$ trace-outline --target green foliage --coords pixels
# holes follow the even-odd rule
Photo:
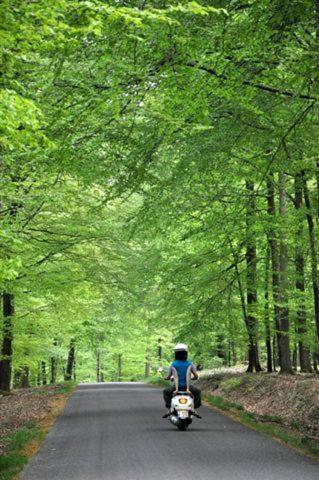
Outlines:
[[[23,449],[26,444],[38,436],[39,432],[37,427],[31,424],[18,430],[10,436],[8,452],[0,457],[0,480],[11,480],[22,468],[27,462],[27,457],[22,454]]]
[[[246,362],[249,335],[258,345],[262,365],[266,360],[265,336],[273,340],[282,325],[274,324],[274,307],[289,308],[289,356],[301,341],[312,356],[319,349],[312,284],[318,277],[318,239],[317,86],[317,18],[311,1],[289,2],[283,10],[277,1],[264,0],[247,4],[229,1],[181,2],[175,1],[141,2],[43,1],[36,2],[3,1],[1,5],[0,55],[1,59],[0,110],[1,189],[0,222],[0,289],[14,294],[15,312],[12,329],[15,384],[19,387],[19,372],[27,371],[31,385],[48,380],[54,363],[58,372],[53,381],[62,381],[71,341],[75,346],[77,380],[137,380],[148,376],[153,377],[170,363],[174,341],[189,342],[192,360],[207,370]],[[281,248],[282,269],[279,300],[273,287],[274,262],[267,262],[267,246],[272,235]],[[296,209],[295,175],[302,174],[309,191],[309,205]],[[296,251],[303,253],[303,288],[297,287]],[[246,254],[250,245],[255,252],[253,282]],[[269,214],[269,181],[274,185],[275,213]],[[310,255],[309,215],[314,220],[314,245]],[[286,210],[279,210],[279,193],[286,195]],[[256,301],[247,303],[250,291],[255,290]],[[300,326],[300,311],[305,313],[305,324]],[[247,315],[254,318],[254,328],[247,323]],[[246,180],[252,181],[253,189],[249,194]],[[287,177],[282,190],[282,173]],[[46,379],[41,366],[45,361]]]
[[[241,405],[234,402],[231,402],[219,396],[210,396],[206,399],[208,399],[209,403],[223,410],[227,411],[231,411],[232,409],[241,411],[244,409]]]
[[[37,429],[36,427],[31,425],[32,426],[25,427],[20,429],[13,434],[12,434],[10,438],[10,442],[9,451],[13,453],[21,451],[26,444],[28,442],[34,438],[37,434]]]
[[[13,479],[16,474],[21,471],[23,467],[27,462],[27,457],[19,455],[11,454],[13,455],[5,455],[0,457],[0,480],[9,480]]]
[[[227,392],[229,392],[236,389],[243,384],[244,378],[242,377],[237,378],[233,377],[235,378],[230,378],[224,381],[222,385],[223,390],[224,390]]]

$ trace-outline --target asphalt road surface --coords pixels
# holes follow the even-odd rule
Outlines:
[[[181,432],[171,425],[169,421],[161,418],[164,411],[160,390],[140,384],[82,384],[70,398],[64,411],[45,440],[37,455],[33,458],[24,471],[22,480],[290,480],[319,480],[319,463],[296,452],[270,438],[263,436],[209,408],[201,408],[202,420],[195,419],[187,432]]]

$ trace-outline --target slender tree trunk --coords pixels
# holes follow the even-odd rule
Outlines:
[[[273,371],[276,372],[279,365],[278,352],[277,353],[278,348],[277,337],[276,335],[273,335],[272,343],[273,359]]]
[[[36,383],[37,381],[37,386],[40,386],[41,384],[41,362],[38,362],[37,365],[37,378]]]
[[[262,370],[259,360],[258,343],[258,321],[256,316],[257,298],[257,265],[256,242],[252,229],[254,216],[256,207],[255,202],[254,184],[250,181],[246,181],[246,188],[248,195],[246,220],[247,230],[247,243],[246,254],[247,274],[246,278],[247,286],[247,326],[249,341],[248,358],[249,362],[247,371],[252,373],[254,371],[258,372]]]
[[[151,327],[150,322],[151,321],[147,320],[146,343],[145,362],[145,371],[144,369],[146,379],[150,377],[151,371]]]
[[[100,370],[100,352],[97,352],[96,361],[96,381],[99,383],[101,381]]]
[[[268,230],[268,239],[270,247],[272,263],[272,278],[274,305],[275,322],[278,350],[278,356],[280,368],[282,373],[292,373],[292,368],[291,364],[289,340],[289,315],[287,293],[287,254],[284,230],[280,235],[279,247],[274,229],[270,227]],[[279,177],[279,212],[282,220],[285,221],[286,213],[286,194],[285,183],[286,181],[285,174],[281,173]],[[275,219],[276,215],[273,175],[271,175],[267,182],[267,193],[268,213],[271,218]]]
[[[53,354],[50,359],[50,369],[51,373],[50,378],[50,384],[55,384],[57,379],[57,358],[55,354]],[[58,346],[58,341],[59,340],[55,339],[53,341],[53,346],[56,347]]]
[[[279,343],[281,367],[281,373],[293,373],[291,362],[289,331],[289,319],[288,296],[288,279],[287,268],[288,258],[287,253],[286,224],[285,226],[287,212],[286,185],[286,175],[283,173],[279,173],[279,210],[280,216],[283,221],[284,225],[281,232],[279,251],[279,273],[280,277],[279,300],[279,316],[280,334]]]
[[[3,293],[3,335],[1,352],[0,367],[0,391],[5,392],[9,392],[11,387],[12,365],[12,355],[13,327],[13,323],[12,319],[14,314],[14,298],[12,294],[8,293]]]
[[[315,318],[315,322],[318,340],[319,338],[319,287],[318,264],[318,260],[316,248],[315,231],[315,227],[311,211],[311,205],[307,182],[303,171],[303,188],[305,204],[308,213],[306,213],[309,235],[310,255],[311,261],[312,281],[313,291],[314,308]]]
[[[279,307],[279,287],[280,283],[279,272],[279,262],[278,243],[273,225],[269,225],[268,231],[268,240],[270,249],[272,268],[272,283],[274,306],[274,320],[277,342],[277,347],[279,347],[280,341]],[[275,194],[273,174],[272,173],[267,181],[267,199],[269,220],[270,218],[273,224],[276,216]],[[273,342],[274,364],[274,369],[276,372],[277,358],[280,365],[280,349],[276,347],[275,341]]]
[[[50,360],[50,384],[53,385],[56,383],[57,371],[57,361],[56,357],[52,356]]]
[[[295,344],[293,349],[292,358],[292,367],[294,371],[297,371],[298,367],[298,352],[297,345]]]
[[[264,310],[265,330],[265,334],[267,357],[267,372],[270,373],[273,371],[272,364],[272,354],[271,337],[270,320],[269,297],[269,282],[270,260],[270,248],[267,244],[266,260],[265,269],[265,286],[264,293],[265,305]]]
[[[247,330],[248,336],[248,351],[247,353],[248,365],[247,372],[253,371],[250,367],[255,363],[256,357],[254,359],[255,347],[253,343],[251,337],[249,334],[248,320],[248,316],[246,306],[245,295],[238,267],[238,257],[233,250],[234,260],[234,267],[238,285],[238,289],[239,291],[242,310],[244,322]]]
[[[42,385],[47,385],[47,378],[46,367],[46,363],[45,361],[41,361],[41,373],[42,381]]]
[[[122,380],[122,353],[119,353],[118,356],[118,381],[121,382]]]
[[[314,352],[313,355],[313,368],[316,373],[318,373],[318,357],[317,352]]]
[[[30,387],[29,376],[30,371],[28,366],[26,365],[21,365],[16,372],[16,387],[19,388],[28,388]]]
[[[296,288],[298,295],[298,302],[296,323],[296,329],[298,337],[299,360],[301,372],[312,372],[309,348],[305,345],[304,341],[307,331],[307,316],[305,302],[305,265],[303,249],[303,220],[300,214],[300,209],[302,208],[303,190],[303,181],[302,174],[298,173],[295,177],[295,206],[298,215],[297,217],[296,246],[295,260],[296,278]]]
[[[64,378],[65,382],[66,381],[72,380],[72,375],[74,367],[75,353],[75,343],[74,339],[71,339],[69,349]]]
[[[150,376],[150,363],[148,358],[146,358],[145,365],[145,378],[149,378]]]
[[[230,286],[228,293],[228,303],[227,301],[228,309],[228,328],[230,337],[229,342],[229,346],[230,354],[229,352],[230,360],[230,366],[232,365],[236,365],[237,361],[236,351],[235,340],[234,340],[236,336],[234,322],[234,318],[233,316],[231,300],[232,296],[232,291]]]

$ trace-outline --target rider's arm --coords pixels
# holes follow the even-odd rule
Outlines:
[[[164,378],[164,380],[171,380],[171,378],[173,375],[173,369],[171,365],[169,368],[169,369],[167,377]]]
[[[191,372],[193,376],[193,379],[197,380],[199,377],[198,372],[197,374],[197,370],[195,366],[195,365],[192,364],[191,368]]]

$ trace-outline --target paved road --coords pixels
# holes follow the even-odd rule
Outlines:
[[[319,463],[305,457],[267,437],[261,435],[208,408],[202,408],[203,420],[196,420],[187,432],[179,432],[168,421],[161,418],[163,411],[161,392],[157,389],[139,384],[88,384],[79,387],[69,400],[63,414],[58,420],[44,442],[40,450],[24,471],[23,480],[289,480],[319,480]]]

